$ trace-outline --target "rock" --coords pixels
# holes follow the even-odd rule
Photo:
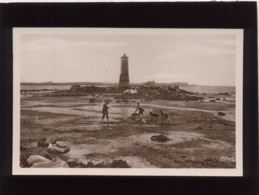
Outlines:
[[[48,162],[52,162],[50,160],[42,156],[38,155],[30,155],[28,159],[27,158],[28,165],[32,165],[36,163]]]
[[[62,145],[60,146],[56,141],[56,144],[52,144],[50,143],[48,147],[47,152],[51,154],[64,154],[69,152],[70,151],[70,147],[68,146]]]
[[[216,98],[216,100],[220,100],[220,98]]]
[[[226,114],[222,112],[218,112],[217,115],[220,116],[225,116]]]
[[[127,163],[126,161],[120,159],[118,160],[114,160],[110,165],[111,168],[130,168],[130,167]]]
[[[154,135],[156,136],[152,136],[151,139],[153,141],[161,142],[165,142],[171,140],[169,138],[163,135]]]
[[[98,159],[94,160],[90,160],[82,162],[76,161],[69,161],[67,162],[69,166],[69,167],[74,168],[130,168],[130,167],[126,161],[121,159],[113,159],[115,160],[107,159],[101,159],[97,160]]]
[[[27,163],[27,159],[25,155],[21,154],[20,157],[20,166],[23,167],[29,167],[30,166],[28,162]]]
[[[138,93],[137,89],[128,89],[124,91],[123,90],[123,94],[137,94]]]
[[[55,161],[51,161],[47,159],[49,161],[46,161],[35,163],[30,167],[35,168],[69,168],[68,164],[64,161],[58,158],[57,157]]]
[[[69,147],[69,143],[67,142],[60,141],[56,141],[55,143],[58,147],[63,148],[68,148]]]
[[[49,143],[47,143],[47,138],[43,137],[45,138],[40,139],[37,143],[37,146],[40,147],[48,147],[49,145]]]
[[[67,162],[67,164],[68,164],[70,168],[87,168],[87,164],[86,166],[85,164],[72,161],[71,162]]]

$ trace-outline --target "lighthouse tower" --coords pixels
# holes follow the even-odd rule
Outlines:
[[[121,71],[119,83],[119,87],[128,87],[129,85],[129,78],[128,63],[128,58],[125,54],[124,52],[124,54],[121,58]]]

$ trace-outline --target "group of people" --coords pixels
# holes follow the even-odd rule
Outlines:
[[[105,101],[104,105],[103,103],[102,114],[103,114],[102,119],[102,125],[105,118],[106,118],[108,123],[109,123],[109,110],[111,110],[111,108],[107,105],[109,105],[109,101]],[[144,107],[143,109],[138,101],[137,106],[137,107],[134,113],[135,114],[136,112],[140,120],[144,122],[145,124],[145,121],[143,117],[144,115],[144,110],[145,112]],[[160,110],[161,115],[162,119],[166,119],[171,124],[170,116],[169,114],[164,112],[165,111]]]

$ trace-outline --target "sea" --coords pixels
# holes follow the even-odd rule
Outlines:
[[[229,86],[203,86],[195,85],[191,85],[189,86],[180,86],[180,88],[185,90],[187,91],[203,93],[235,93],[235,87]]]
[[[229,86],[207,86],[191,85],[188,85],[184,86],[180,86],[180,88],[185,90],[187,91],[203,93],[227,93],[225,92],[231,93],[235,93],[235,87]],[[63,90],[70,89],[71,85],[72,84],[46,84],[21,84],[21,90]]]

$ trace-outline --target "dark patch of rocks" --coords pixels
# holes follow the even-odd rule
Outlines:
[[[144,85],[136,86],[133,88],[137,90],[137,93],[132,94],[130,93],[123,93],[126,89],[131,89],[131,87],[125,88],[115,87],[117,86],[111,87],[103,87],[92,85],[93,86],[88,86],[72,85],[70,89],[68,90],[61,90],[55,91],[51,93],[46,94],[46,96],[77,96],[93,94],[100,94],[109,92],[111,94],[116,95],[115,99],[135,99],[152,100],[157,99],[161,100],[190,101],[199,101],[200,99],[204,99],[204,98],[192,92],[181,89],[179,86],[148,86]],[[91,102],[95,102],[94,98],[89,100]]]
[[[216,95],[224,95],[228,96],[230,94],[227,92],[223,93],[219,93]]]
[[[218,112],[217,115],[220,116],[225,116],[226,114],[222,112]]]
[[[151,137],[152,142],[153,141],[162,142],[166,142],[170,140],[169,138],[163,135],[155,135]]]
[[[87,165],[84,164],[80,162],[80,163],[72,161],[73,162],[67,162],[68,166],[71,168],[87,168]]]
[[[120,160],[115,160],[110,164],[111,168],[130,168],[130,167],[127,163],[126,161],[119,159]]]
[[[66,163],[70,166],[68,167],[75,168],[130,168],[130,167],[127,163],[126,161],[119,159],[118,160],[114,160],[110,163],[109,164],[101,163],[95,164],[91,162],[91,161],[86,164],[84,164],[80,162],[76,162],[72,161],[73,162],[68,162]]]

